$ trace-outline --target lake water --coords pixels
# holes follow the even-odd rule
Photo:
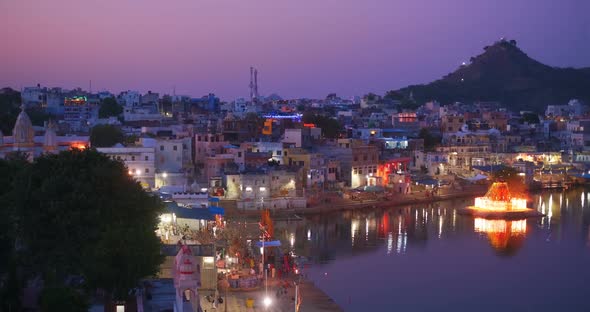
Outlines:
[[[303,269],[305,274],[347,311],[499,311],[590,311],[590,190],[581,188],[563,192],[547,192],[531,195],[532,207],[544,213],[547,217],[516,221],[490,221],[456,214],[455,209],[471,204],[474,199],[456,200],[399,208],[341,212],[313,216],[305,221],[287,226],[283,234],[297,254],[311,256],[310,265]]]

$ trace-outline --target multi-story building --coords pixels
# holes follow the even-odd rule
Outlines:
[[[168,139],[158,138],[155,142],[155,147],[156,167],[159,172],[177,173],[182,172],[189,172],[192,167],[191,150],[191,138],[175,139]]]
[[[282,166],[272,169],[258,170],[226,175],[225,182],[227,191],[226,196],[227,199],[233,199],[238,201],[238,209],[249,209],[247,210],[268,208],[272,209],[301,208],[305,207],[305,199],[298,196],[300,186],[297,182],[298,173],[296,169]]]
[[[21,96],[22,102],[29,107],[38,106],[42,106],[46,99],[46,93],[47,89],[40,86],[38,83],[37,86],[31,87],[26,87],[22,89]]]
[[[351,187],[354,188],[361,186],[372,186],[377,185],[377,179],[376,179],[379,160],[379,152],[377,147],[372,145],[366,145],[362,146],[355,146],[351,148],[352,155],[351,172]]]
[[[285,129],[283,143],[291,144],[295,144],[295,147],[301,147],[308,148],[312,146],[313,142],[319,140],[321,137],[321,129],[313,127],[302,127],[304,128],[290,129]]]
[[[460,131],[463,126],[465,123],[465,119],[463,115],[454,114],[452,115],[445,115],[441,117],[441,130],[443,133],[450,132],[455,132]]]
[[[317,153],[311,153],[304,149],[300,148],[290,148],[285,150],[285,164],[289,166],[297,166],[302,168],[299,180],[304,187],[307,188],[322,186],[325,181],[325,177],[327,172],[324,155]]]
[[[115,146],[107,148],[97,148],[97,151],[106,154],[113,159],[123,161],[128,170],[128,173],[141,183],[144,188],[153,188],[155,185],[155,174],[156,170],[155,163],[155,152],[154,147],[135,146],[127,147],[119,144]]]
[[[121,105],[129,107],[135,107],[140,105],[141,101],[141,96],[139,92],[135,91],[128,90],[128,91],[121,92],[118,96],[118,101]]]
[[[88,121],[92,119],[93,115],[93,108],[88,101],[88,98],[85,96],[75,96],[71,97],[66,97],[64,101],[64,122],[68,124],[72,130],[80,131],[85,129],[89,127]]]

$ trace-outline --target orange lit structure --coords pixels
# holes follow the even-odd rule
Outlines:
[[[485,195],[485,196],[475,198],[474,205],[458,211],[461,213],[465,213],[486,218],[522,218],[539,216],[543,215],[536,210],[527,208],[527,200],[524,198],[513,197],[510,192],[506,182],[494,182]]]
[[[487,234],[490,243],[495,250],[503,254],[511,254],[521,246],[527,230],[527,224],[525,219],[512,221],[506,220],[490,220],[482,218],[475,218],[474,223],[474,228],[475,232]]]
[[[508,186],[506,182],[494,182],[488,191],[485,196],[475,198],[475,203],[474,207],[479,209],[494,210],[504,211],[527,210],[526,203],[527,205],[526,199],[520,198],[516,198],[511,196]]]

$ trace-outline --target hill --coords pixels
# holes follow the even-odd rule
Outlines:
[[[590,105],[590,68],[577,69],[552,67],[541,63],[531,58],[518,48],[514,40],[509,41],[503,40],[484,48],[484,53],[472,58],[468,64],[460,66],[457,70],[431,83],[424,85],[414,85],[395,91],[407,98],[411,96],[419,104],[432,100],[436,100],[443,104],[455,102],[498,101],[514,110],[529,110],[542,112],[547,105],[558,104],[566,104],[571,99],[576,98]]]

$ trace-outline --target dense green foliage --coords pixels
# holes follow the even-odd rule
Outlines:
[[[116,99],[112,97],[108,97],[108,98],[103,99],[100,104],[99,111],[99,118],[107,118],[112,116],[116,117],[123,113],[123,107],[117,103]]]
[[[21,102],[21,98],[20,93],[11,89],[6,88],[0,90],[0,131],[2,131],[4,135],[10,135],[14,126],[17,116],[20,111],[19,107]]]
[[[539,116],[537,114],[531,113],[524,113],[522,116],[522,121],[527,123],[530,124],[539,124],[540,122]]]
[[[418,137],[424,140],[424,147],[426,151],[433,151],[441,142],[441,137],[433,135],[427,128],[422,128],[419,133]]]
[[[91,129],[90,138],[90,142],[93,147],[111,147],[116,144],[125,142],[125,137],[121,130],[117,127],[110,125],[96,125]]]
[[[397,91],[409,99],[410,93],[418,104],[422,104],[428,101],[436,100],[444,104],[460,101],[466,103],[477,101],[498,101],[515,111],[522,110],[544,111],[547,105],[560,104],[565,104],[571,99],[576,98],[586,102],[590,102],[590,68],[579,69],[550,67],[532,59],[519,49],[514,41],[500,41],[493,45],[486,47],[484,53],[472,58],[470,64],[463,66],[439,80],[423,85],[412,85]]]
[[[338,138],[342,127],[339,121],[335,119],[323,115],[306,112],[303,115],[302,119],[304,123],[313,123],[318,127],[322,129],[322,133],[323,137],[328,138]]]
[[[30,164],[20,160],[0,161],[0,186],[4,186],[0,198],[3,208],[2,223],[6,219],[2,233],[3,242],[2,257],[6,256],[32,277],[42,277],[45,287],[57,287],[45,294],[46,303],[50,308],[57,298],[75,298],[79,291],[101,289],[116,299],[125,298],[129,290],[135,287],[140,279],[157,273],[162,259],[160,253],[160,242],[155,233],[162,205],[159,199],[144,191],[139,184],[128,175],[123,163],[109,159],[106,155],[90,150],[74,150],[52,155],[43,155]],[[74,293],[65,288],[67,279],[72,276],[82,276],[84,281]],[[17,279],[0,290],[0,294],[11,291],[12,285],[25,284]],[[21,248],[16,248],[16,240]]]
[[[87,312],[90,306],[87,298],[80,292],[74,289],[67,287],[48,287],[43,290],[39,302],[40,308],[42,312],[51,312],[55,311],[68,312]]]

